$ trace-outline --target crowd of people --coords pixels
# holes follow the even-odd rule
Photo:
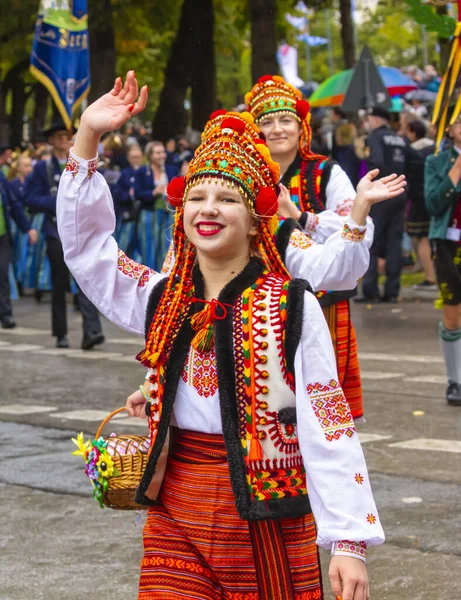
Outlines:
[[[407,176],[408,188],[400,197],[373,207],[371,213],[375,233],[369,226],[370,264],[361,286],[361,296],[354,291],[342,295],[347,304],[352,296],[357,303],[399,302],[402,269],[424,272],[423,282],[413,285],[417,290],[436,291],[438,279],[444,310],[441,333],[442,345],[453,350],[454,346],[443,342],[448,335],[445,331],[457,331],[458,316],[446,316],[449,303],[460,303],[456,275],[440,267],[429,232],[432,215],[426,206],[431,202],[424,185],[427,160],[435,151],[435,132],[429,121],[431,103],[409,98],[388,110],[378,107],[351,117],[336,107],[323,119],[313,111],[310,126],[309,152],[314,155],[330,157],[323,176],[325,196],[319,199],[317,207],[306,206],[306,210],[349,213],[342,204],[354,196],[354,189],[365,174],[377,168],[382,177],[394,173]],[[82,349],[90,349],[105,341],[97,311],[82,292],[67,270],[56,225],[56,193],[72,142],[62,122],[57,122],[43,132],[43,140],[35,147],[19,153],[8,147],[0,148],[0,186],[4,208],[0,215],[0,317],[2,328],[14,327],[11,300],[30,288],[38,301],[45,292],[51,292],[52,330],[58,348],[68,348],[66,305],[66,292],[73,291],[75,305],[81,312],[83,319]],[[138,122],[126,124],[120,131],[107,133],[99,143],[97,168],[108,184],[114,203],[116,218],[115,237],[121,250],[141,264],[161,273],[171,243],[174,213],[166,201],[167,186],[172,179],[185,173],[195,151],[184,134],[165,143],[152,139],[151,132]],[[423,71],[410,67],[406,70],[421,90],[435,93],[441,81],[433,67],[427,66]],[[453,393],[447,391],[447,398],[460,403],[460,375],[452,369],[449,378]],[[281,181],[290,189],[293,174],[288,165]],[[328,236],[319,234],[324,224],[310,233],[314,241],[324,242]],[[287,136],[283,122],[276,124],[275,138]],[[382,291],[378,282],[380,273],[386,273]],[[451,134],[444,142],[446,148],[453,146]]]

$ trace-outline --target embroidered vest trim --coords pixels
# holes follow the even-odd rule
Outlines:
[[[230,477],[238,511],[242,518],[250,520],[302,516],[311,512],[306,486],[305,472],[296,435],[296,416],[293,367],[294,357],[301,333],[306,283],[300,280],[291,281],[266,272],[258,259],[252,259],[244,271],[225,287],[218,298],[220,302],[233,305],[225,319],[215,322],[215,344],[223,434],[228,456]],[[156,406],[158,414],[155,440],[147,468],[137,492],[137,501],[144,505],[153,503],[144,495],[155,471],[155,466],[168,431],[178,384],[194,333],[190,326],[190,320],[186,319],[175,341],[166,369],[165,393],[161,407]],[[149,308],[152,313],[161,295],[163,282],[153,290]],[[195,296],[203,296],[203,282],[199,273],[194,272]]]

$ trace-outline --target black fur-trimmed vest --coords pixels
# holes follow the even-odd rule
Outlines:
[[[317,214],[326,210],[327,199],[326,194],[326,190],[331,174],[333,167],[337,164],[336,161],[323,157],[319,159],[311,160],[305,160],[298,154],[283,177],[282,182],[289,190],[292,200],[302,212],[311,212]],[[341,301],[348,300],[356,295],[356,289],[337,292],[334,291],[320,292],[316,295],[322,307],[333,305]]]
[[[296,399],[294,389],[294,359],[301,335],[305,292],[308,286],[304,280],[291,280],[265,271],[264,266],[258,259],[253,258],[242,272],[223,288],[217,300],[228,307],[226,318],[215,322],[215,347],[222,427],[228,457],[230,477],[238,512],[242,518],[250,520],[301,516],[311,512],[306,485],[306,476],[297,436],[296,417]],[[166,368],[163,403],[151,404],[149,410],[154,426],[153,448],[136,499],[141,504],[153,504],[146,495],[170,425],[176,392],[194,333],[187,318],[175,339]],[[146,317],[147,331],[164,287],[162,282],[153,289]],[[194,296],[203,299],[203,280],[197,267],[194,271]],[[193,303],[190,310],[190,315],[204,307],[198,303]]]

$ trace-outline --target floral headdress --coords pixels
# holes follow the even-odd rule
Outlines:
[[[237,186],[247,202],[249,209],[256,217],[258,230],[254,244],[256,252],[271,271],[288,275],[274,243],[274,233],[278,224],[277,213],[277,186],[280,176],[279,166],[271,159],[269,151],[250,115],[230,113],[214,113],[205,129],[202,143],[189,164],[186,176],[173,179],[168,186],[167,193],[169,201],[176,209],[173,239],[175,250],[175,262],[158,305],[147,337],[145,349],[138,355],[138,361],[155,370],[157,383],[151,392],[151,398],[155,403],[162,397],[166,362],[177,334],[188,315],[191,305],[195,300],[192,279],[192,271],[196,257],[195,247],[186,237],[183,224],[184,202],[190,188],[206,181],[219,180],[222,185]],[[216,309],[211,304],[191,318],[191,325],[198,332],[192,344],[205,351],[211,348],[213,333],[213,317]],[[151,423],[152,427],[156,428],[156,423]]]
[[[254,86],[250,92],[246,94],[245,99],[248,111],[251,113],[257,124],[263,117],[276,113],[288,114],[296,118],[302,127],[302,133],[299,143],[299,151],[302,157],[312,159],[314,156],[310,149],[312,134],[310,125],[311,115],[309,102],[302,98],[302,92],[287,82],[283,77],[275,75],[266,75],[259,78],[258,82]]]

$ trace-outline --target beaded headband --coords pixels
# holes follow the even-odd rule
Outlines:
[[[217,111],[211,117],[205,128],[202,138],[202,143],[197,150],[194,157],[189,164],[186,176],[173,179],[168,186],[167,192],[170,203],[176,207],[181,206],[190,188],[206,180],[218,179],[224,183],[237,185],[248,203],[250,210],[260,217],[273,217],[277,211],[277,201],[276,186],[280,178],[280,168],[271,158],[270,153],[264,140],[260,138],[260,132],[251,115],[247,113],[224,113]]]
[[[302,135],[300,136],[299,149],[302,157],[306,158],[311,156],[310,145],[312,135],[310,125],[311,114],[310,109],[310,105],[306,100],[302,99],[302,92],[287,82],[280,76],[265,75],[259,79],[250,92],[246,94],[245,99],[248,111],[251,113],[257,124],[263,117],[275,114],[288,114],[296,118],[302,127]]]

